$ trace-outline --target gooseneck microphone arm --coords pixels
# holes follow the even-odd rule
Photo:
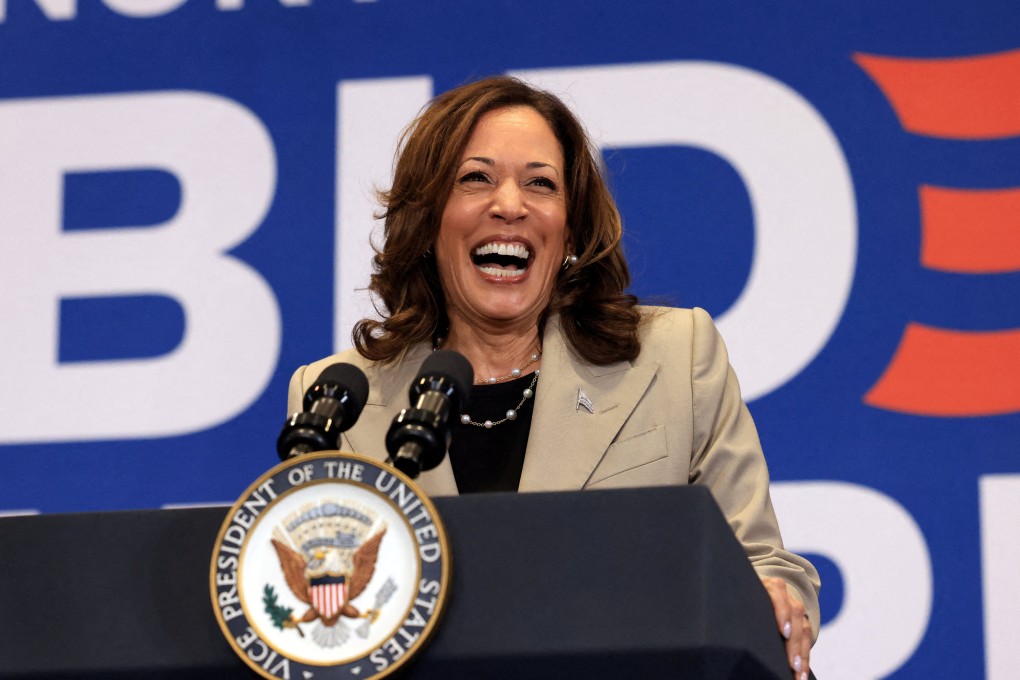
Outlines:
[[[431,354],[423,363],[418,376],[409,388],[410,408],[403,409],[394,419],[386,436],[386,447],[390,455],[388,462],[414,480],[421,472],[437,467],[446,454],[450,441],[448,422],[450,414],[465,409],[474,372],[468,360],[458,353],[450,350],[439,350]]]
[[[282,461],[310,452],[339,449],[340,434],[354,425],[361,413],[368,396],[368,382],[363,372],[352,364],[338,363],[326,368],[305,395],[303,401],[303,411],[291,415],[286,422],[277,441],[277,452]]]

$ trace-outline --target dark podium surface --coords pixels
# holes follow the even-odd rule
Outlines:
[[[790,678],[768,598],[708,491],[699,487],[665,488],[542,494],[491,494],[433,499],[449,534],[453,565],[450,600],[444,618],[423,654],[394,678],[560,678],[572,673],[585,678]],[[0,519],[0,677],[9,678],[204,678],[258,678],[235,656],[214,620],[209,591],[211,549],[227,508],[31,516]]]

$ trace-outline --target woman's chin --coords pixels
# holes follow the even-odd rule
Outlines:
[[[537,324],[538,319],[548,302],[549,291],[542,288],[528,270],[519,276],[494,276],[483,272],[478,268],[474,268],[474,276],[466,280],[460,295],[451,296],[460,300],[449,299],[453,306],[462,308],[467,318],[500,325],[522,321]]]
[[[503,324],[521,321],[536,323],[539,315],[544,306],[533,296],[510,295],[496,293],[477,297],[469,306],[477,316],[491,323]]]

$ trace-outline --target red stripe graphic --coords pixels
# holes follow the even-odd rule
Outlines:
[[[1020,411],[1020,330],[985,332],[966,332],[941,329],[910,322],[890,364],[880,379],[864,397],[865,403],[888,410],[916,414],[953,417],[1003,414]]]
[[[890,410],[929,416],[973,416],[1001,414],[1020,411],[1020,330],[973,332],[945,330],[912,323],[907,326],[899,348],[881,378],[864,397],[865,403]],[[904,130],[916,134],[950,139],[987,140],[1020,135],[1020,49],[1000,53],[960,58],[920,59],[857,54],[852,58],[873,79],[890,102]],[[1020,270],[1020,189],[977,190],[922,186],[919,193],[922,226],[921,262],[926,268],[968,274],[994,274]]]
[[[975,191],[928,186],[922,186],[920,192],[922,227],[922,243],[921,262],[926,268],[962,273],[998,273],[1020,270],[1020,189]]]
[[[929,136],[962,139],[991,139],[1020,135],[1020,49],[995,54],[958,58],[929,59],[899,58],[856,53],[852,58],[875,81],[892,105],[904,129],[912,133]]]

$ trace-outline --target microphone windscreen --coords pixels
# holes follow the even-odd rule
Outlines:
[[[347,391],[354,411],[351,415],[352,421],[357,419],[367,400],[369,389],[369,384],[367,378],[362,370],[355,366],[347,363],[337,363],[326,367],[309,391],[311,393],[326,386],[343,388]]]
[[[473,383],[474,371],[472,365],[462,354],[452,350],[438,350],[433,352],[426,358],[421,367],[418,378],[412,385],[411,400],[414,400],[414,390],[423,378],[445,377],[452,382],[461,404],[465,406]]]

